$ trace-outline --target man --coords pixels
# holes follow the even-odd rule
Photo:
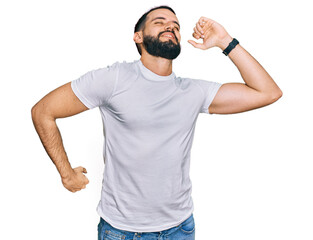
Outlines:
[[[134,41],[141,56],[140,60],[129,63],[115,63],[110,66],[91,71],[49,93],[32,108],[32,116],[35,127],[47,152],[59,171],[64,187],[73,192],[84,189],[89,182],[85,175],[86,169],[82,167],[72,168],[67,158],[55,119],[74,115],[98,106],[103,120],[105,136],[104,152],[105,168],[101,199],[97,209],[101,217],[98,227],[99,239],[139,239],[195,239],[195,225],[193,217],[193,204],[191,196],[191,182],[189,177],[190,152],[198,113],[223,114],[238,113],[266,106],[276,101],[282,96],[282,92],[270,76],[254,58],[218,23],[202,16],[194,28],[193,38],[202,39],[201,44],[191,40],[187,41],[196,48],[204,50],[218,46],[233,62],[240,72],[245,83],[233,83],[221,84],[209,81],[177,77],[172,71],[172,61],[179,55],[181,38],[179,22],[173,9],[166,6],[161,6],[152,9],[143,15],[135,26]]]

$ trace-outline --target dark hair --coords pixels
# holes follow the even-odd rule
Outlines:
[[[164,5],[156,7],[155,7],[151,9],[141,16],[141,17],[136,24],[134,29],[134,33],[138,32],[139,31],[144,30],[146,21],[147,15],[151,12],[158,9],[167,9],[174,13],[176,16],[176,14],[173,9],[168,6]],[[136,46],[139,53],[141,56],[141,50],[140,45],[136,43]]]

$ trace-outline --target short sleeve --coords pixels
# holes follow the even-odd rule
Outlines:
[[[103,105],[107,105],[109,99],[112,95],[118,78],[119,63],[117,62],[113,64],[113,65],[89,71],[77,79],[72,81],[71,84],[72,89],[75,94],[84,105],[90,109]]]
[[[210,81],[202,80],[197,80],[197,82],[200,87],[203,91],[203,103],[201,107],[200,113],[205,113],[209,114],[209,113],[208,109],[222,84],[220,83]]]

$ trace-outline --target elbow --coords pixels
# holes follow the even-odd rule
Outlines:
[[[34,125],[36,126],[48,121],[55,121],[56,119],[47,108],[45,104],[41,102],[39,102],[33,106],[31,110],[31,117]]]
[[[35,125],[39,123],[41,121],[47,118],[48,116],[45,110],[45,107],[39,102],[33,106],[31,110],[31,114],[32,120]]]
[[[37,104],[33,106],[31,110],[31,117],[34,124],[36,124],[37,120],[38,121],[40,114],[41,111],[40,110],[38,106],[38,104]]]
[[[283,95],[283,93],[280,88],[278,88],[273,97],[274,99],[274,101],[276,101],[280,99]]]
[[[283,95],[283,93],[280,88],[278,88],[274,91],[272,91],[269,95],[268,93],[268,98],[269,104],[271,104],[279,100]]]
[[[35,118],[37,111],[37,107],[35,104],[31,109],[31,116],[34,121],[34,119]]]

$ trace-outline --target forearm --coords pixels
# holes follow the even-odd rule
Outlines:
[[[259,63],[238,43],[228,54],[228,56],[238,69],[245,84],[239,83],[227,83],[222,86],[215,97],[209,108],[210,113],[224,114],[237,113],[247,111],[268,105],[278,100],[282,96],[282,92],[271,77]],[[222,25],[209,18],[201,17],[197,23],[194,29],[193,37],[197,39],[203,38],[203,43],[197,43],[191,39],[188,42],[197,48],[205,50],[214,47],[219,47],[223,52],[233,40],[233,39],[227,32]]]
[[[55,165],[62,178],[65,178],[74,172],[68,160],[64,147],[61,135],[56,123],[55,119],[44,115],[45,114],[40,113],[40,110],[33,108],[32,111],[32,117],[35,128],[46,151],[52,161]]]
[[[238,69],[243,79],[247,86],[263,94],[272,95],[281,95],[281,91],[280,89],[271,77],[267,72],[255,58],[251,55],[239,44],[229,53],[228,56]],[[226,48],[224,44],[221,48]],[[228,38],[228,44],[232,39],[231,37],[229,42]]]

